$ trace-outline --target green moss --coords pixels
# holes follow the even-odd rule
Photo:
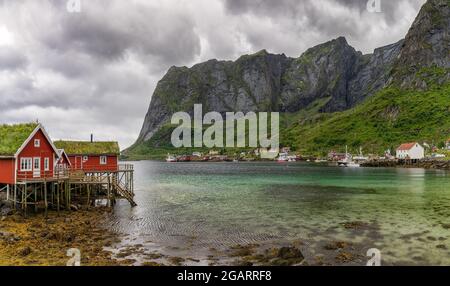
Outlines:
[[[59,149],[64,149],[67,154],[70,155],[116,155],[120,154],[119,146],[117,142],[100,142],[78,141],[55,141],[54,144]]]
[[[25,141],[36,128],[39,125],[36,123],[30,123],[26,124],[6,125],[0,125],[0,156],[10,156],[14,155]]]

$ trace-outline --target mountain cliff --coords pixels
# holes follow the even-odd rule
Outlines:
[[[158,84],[155,90],[139,137],[136,143],[124,153],[128,155],[147,153],[148,148],[140,148],[141,145],[158,147],[162,141],[169,138],[165,129],[173,113],[180,111],[192,112],[194,104],[201,103],[205,112],[216,111],[223,113],[230,111],[279,111],[287,117],[282,136],[282,142],[300,146],[304,143],[292,138],[293,134],[301,135],[299,124],[314,124],[344,112],[351,112],[369,101],[368,99],[387,88],[396,87],[402,90],[414,89],[425,91],[437,85],[443,85],[449,81],[450,55],[449,30],[450,23],[449,12],[449,0],[429,0],[422,8],[405,39],[393,44],[376,49],[373,54],[363,55],[348,44],[345,38],[341,37],[310,49],[297,58],[271,54],[264,50],[252,55],[245,55],[234,61],[221,61],[213,60],[191,67],[172,67]],[[327,142],[323,147],[334,147],[333,142]]]

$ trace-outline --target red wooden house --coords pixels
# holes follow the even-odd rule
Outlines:
[[[92,140],[90,141],[54,141],[57,148],[63,149],[67,154],[72,170],[82,170],[86,172],[114,172],[118,171],[118,160],[120,153],[118,142],[101,142]]]
[[[54,177],[54,168],[58,155],[58,151],[45,130],[41,124],[35,123],[27,124],[5,125],[0,125],[0,184],[14,184],[25,181],[38,181],[46,179],[50,179]]]
[[[57,166],[61,168],[69,168],[71,167],[71,163],[69,159],[69,158],[64,149],[58,149],[58,158],[56,162],[56,166]]]

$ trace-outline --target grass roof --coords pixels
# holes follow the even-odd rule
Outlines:
[[[21,124],[9,125],[6,124],[0,125],[0,156],[13,156],[36,128],[39,125],[36,123],[29,123],[25,124]]]
[[[102,142],[94,141],[96,142],[84,141],[55,141],[54,144],[59,149],[64,149],[67,155],[109,155],[113,154],[116,155],[120,154],[119,146],[117,142]]]

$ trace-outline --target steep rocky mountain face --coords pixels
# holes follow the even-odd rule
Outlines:
[[[273,55],[264,50],[252,55],[243,56],[234,62],[213,60],[190,67],[172,67],[157,85],[137,143],[132,148],[149,140],[165,125],[169,122],[172,114],[179,111],[192,112],[194,104],[203,103],[203,112],[215,111],[223,113],[230,111],[276,111],[288,113],[295,113],[306,109],[313,104],[320,104],[318,112],[327,114],[350,109],[389,85],[395,85],[405,88],[426,88],[427,68],[431,69],[434,77],[437,69],[440,82],[448,81],[450,60],[449,55],[450,48],[449,37],[449,0],[429,0],[423,7],[405,39],[393,44],[376,49],[373,54],[365,55],[351,47],[343,37],[331,41],[311,48],[298,58],[290,58],[283,55]]]
[[[429,0],[422,8],[409,31],[401,48],[399,57],[395,62],[395,68],[393,74],[392,80],[404,88],[426,88],[426,82],[423,78],[427,76],[427,68],[438,68],[444,73],[440,78],[441,83],[450,79],[450,74],[447,72],[450,67],[450,36],[449,32],[450,24],[450,0]]]
[[[350,46],[344,38],[339,38],[310,49],[297,59],[271,54],[264,50],[252,55],[243,56],[234,62],[213,60],[190,67],[172,67],[158,84],[154,94],[138,141],[148,141],[165,124],[169,121],[172,114],[179,111],[192,112],[194,104],[203,103],[204,112],[213,111],[224,113],[230,111],[266,111],[297,112],[319,99],[329,99],[321,110],[325,112],[343,111],[351,107],[385,86],[387,79],[386,74],[390,69],[394,59],[398,56],[400,43],[377,49],[373,55],[363,55]]]

